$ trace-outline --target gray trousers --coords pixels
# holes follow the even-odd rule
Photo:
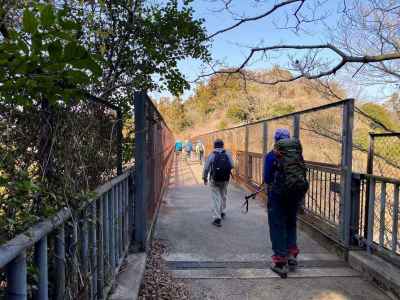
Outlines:
[[[221,217],[221,213],[225,213],[226,208],[227,192],[228,182],[211,182],[210,185],[212,194],[213,204],[213,215],[214,219],[220,219]]]

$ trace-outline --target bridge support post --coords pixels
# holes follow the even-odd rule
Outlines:
[[[354,99],[351,99],[345,103],[343,107],[342,130],[342,139],[341,168],[342,172],[341,177],[341,183],[340,224],[340,236],[342,241],[346,247],[350,246],[351,239],[352,199],[351,187],[352,183],[352,154],[353,134],[354,112]]]
[[[146,166],[146,128],[145,99],[145,96],[143,92],[135,92],[134,97],[134,107],[135,129],[135,147],[134,151],[135,167],[135,194],[134,217],[135,221],[134,228],[134,240],[140,251],[145,251],[146,245],[147,223],[147,185],[145,181],[147,177]]]
[[[375,137],[373,134],[369,133],[369,144],[367,162],[367,166],[366,173],[369,174],[373,174],[373,170],[374,168],[373,164],[374,160]],[[370,180],[368,177],[366,187],[366,195],[365,199],[369,200],[370,196]],[[366,201],[365,205],[364,214],[365,218],[367,218],[369,211],[369,201]],[[368,223],[364,221],[364,237],[368,237]]]

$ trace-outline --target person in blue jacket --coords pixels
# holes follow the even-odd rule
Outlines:
[[[291,195],[289,199],[273,189],[274,180],[278,180],[279,176],[277,176],[278,160],[277,154],[273,149],[264,157],[263,180],[267,190],[268,198],[267,206],[268,210],[268,219],[271,243],[273,252],[271,269],[282,276],[286,274],[289,268],[294,267],[298,264],[296,259],[299,252],[297,245],[297,230],[296,226],[297,218],[297,212],[302,199],[302,195],[298,200],[296,195]],[[286,128],[276,129],[274,138],[276,142],[282,139],[290,139],[290,133]]]
[[[179,140],[177,140],[175,144],[175,151],[178,153],[182,151],[183,146],[181,141]]]

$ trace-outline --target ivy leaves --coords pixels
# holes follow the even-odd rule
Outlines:
[[[21,28],[10,32],[10,36],[0,44],[0,101],[19,104],[24,106],[45,99],[53,103],[60,101],[67,102],[80,96],[81,92],[89,85],[95,83],[102,73],[97,59],[80,43],[79,39],[82,29],[81,25],[67,16],[67,11],[63,10],[56,11],[52,5],[46,4],[38,4],[33,7],[24,8]]]

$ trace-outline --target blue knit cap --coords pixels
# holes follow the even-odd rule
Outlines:
[[[290,134],[288,129],[284,128],[278,128],[275,132],[275,137],[274,135],[275,141],[276,142],[282,139],[286,139],[290,138]]]

